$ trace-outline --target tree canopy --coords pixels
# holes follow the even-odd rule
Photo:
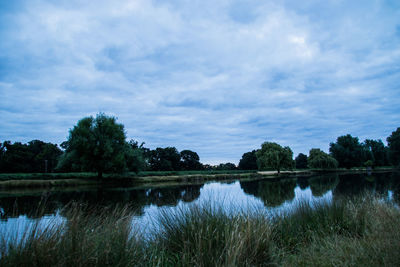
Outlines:
[[[338,161],[340,167],[348,168],[360,166],[364,163],[365,155],[363,146],[359,143],[359,139],[348,134],[343,136],[338,137],[336,143],[330,143],[330,152],[333,157]]]
[[[68,141],[64,145],[66,149],[62,164],[71,163],[77,165],[80,170],[91,171],[97,171],[99,179],[102,178],[102,174],[106,172],[122,172],[127,170],[127,165],[129,154],[129,146],[127,143],[123,125],[116,122],[116,118],[100,113],[94,119],[92,116],[81,119],[74,128],[70,130]]]
[[[48,143],[38,140],[33,140],[25,144],[19,142],[11,143],[11,141],[6,141],[0,144],[0,172],[6,172],[10,173],[15,172],[25,172],[38,173],[53,172],[57,164],[62,151],[56,144]]]
[[[299,153],[297,157],[295,159],[296,169],[303,169],[307,168],[308,164],[308,160],[307,155],[303,154],[304,153]]]
[[[252,150],[254,151],[248,152],[243,154],[238,166],[240,170],[255,170],[258,168],[257,163],[256,150]]]
[[[400,163],[400,126],[396,131],[392,132],[392,134],[387,138],[389,153],[390,160],[393,165],[399,165]]]
[[[310,150],[308,160],[308,168],[325,169],[334,169],[338,167],[338,163],[337,160],[328,154],[317,148],[314,148]]]
[[[257,158],[257,165],[260,170],[273,169],[278,171],[278,174],[284,168],[293,168],[294,165],[293,160],[293,153],[291,149],[287,146],[283,147],[276,143],[270,142],[265,142],[261,145],[261,149],[257,150],[256,154]]]
[[[203,167],[201,163],[200,164],[200,159],[199,155],[195,152],[190,150],[184,150],[180,152],[181,162],[181,169],[184,170],[201,170]]]
[[[381,139],[377,140],[366,139],[363,144],[364,148],[366,152],[366,156],[365,160],[368,161],[372,161],[373,166],[384,166],[388,165],[388,153],[387,149]]]

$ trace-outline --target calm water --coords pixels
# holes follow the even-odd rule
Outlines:
[[[61,208],[72,201],[81,201],[91,205],[130,204],[136,210],[133,222],[144,228],[154,221],[161,209],[166,210],[172,210],[194,203],[209,203],[221,205],[229,212],[234,212],[238,210],[265,209],[272,213],[284,211],[291,208],[298,201],[308,200],[315,201],[332,201],[343,196],[355,196],[367,191],[380,196],[386,200],[400,202],[400,172],[387,172],[385,173],[359,174],[329,174],[318,176],[290,178],[278,180],[260,180],[242,181],[234,180],[227,182],[209,182],[202,184],[196,184],[173,186],[137,188],[94,188],[77,190],[49,191],[45,192],[36,190],[7,192],[0,192],[0,236],[18,235],[20,230],[39,220],[44,224],[51,223],[62,223],[65,219],[60,212]],[[36,211],[40,205],[45,206],[45,215],[37,216]]]

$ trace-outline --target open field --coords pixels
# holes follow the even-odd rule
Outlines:
[[[155,227],[151,228],[150,233],[145,235],[141,229],[131,223],[132,210],[128,207],[109,206],[89,209],[80,203],[71,203],[60,212],[68,220],[63,224],[50,222],[45,225],[36,224],[31,228],[24,228],[22,238],[17,239],[3,234],[0,240],[0,266],[238,266],[400,266],[400,233],[397,228],[400,223],[400,211],[397,206],[366,195],[356,199],[340,199],[331,203],[317,202],[313,203],[301,202],[293,209],[283,214],[270,216],[261,210],[246,212],[226,213],[222,207],[210,204],[196,205],[181,209],[173,213],[160,212],[154,220]]]

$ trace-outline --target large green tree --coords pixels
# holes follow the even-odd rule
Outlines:
[[[310,150],[308,160],[308,166],[309,168],[322,169],[334,169],[338,167],[338,163],[337,160],[328,154],[317,148],[314,148]]]
[[[308,162],[308,160],[307,155],[303,154],[304,153],[299,153],[297,157],[296,156],[295,161],[296,169],[303,169],[307,168]]]
[[[255,170],[259,167],[257,167],[257,162],[256,151],[254,150],[250,152],[248,152],[243,154],[238,166],[239,169],[246,170]]]
[[[203,166],[202,165],[200,162],[200,158],[199,156],[196,152],[189,150],[184,150],[180,152],[181,162],[181,169],[184,170],[201,170]]]
[[[64,164],[67,159],[77,165],[80,170],[92,171],[96,171],[100,180],[102,177],[103,173],[113,173],[122,172],[127,169],[127,164],[130,148],[126,141],[126,137],[123,124],[118,124],[115,117],[110,116],[100,113],[94,119],[92,116],[81,119],[70,131],[67,143],[62,144],[66,149],[64,157]]]
[[[278,174],[284,168],[293,168],[294,164],[293,159],[293,153],[291,149],[287,146],[283,147],[276,143],[270,142],[265,142],[261,145],[261,149],[257,150],[256,154],[258,167],[260,170],[273,169],[278,171]]]
[[[392,132],[392,133],[387,139],[389,151],[389,155],[391,163],[394,165],[399,165],[400,163],[400,126],[396,131]]]
[[[370,160],[372,161],[374,166],[384,166],[388,164],[388,162],[387,149],[381,139],[377,140],[366,139],[363,144],[364,147],[366,152],[366,160]]]
[[[177,149],[173,147],[160,148],[159,147],[154,150],[151,150],[149,154],[149,162],[151,169],[151,170],[158,171],[179,171],[181,167],[180,160],[181,160],[181,156]]]
[[[354,137],[349,134],[342,136],[338,137],[336,143],[331,143],[329,149],[331,154],[338,162],[340,167],[348,168],[362,166],[366,159],[366,156],[364,148],[357,137]]]

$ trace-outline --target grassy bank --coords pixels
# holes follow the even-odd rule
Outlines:
[[[281,171],[280,175],[275,171],[240,170],[224,171],[164,171],[149,171],[136,173],[112,174],[105,174],[101,182],[103,184],[126,186],[130,186],[138,184],[145,184],[165,182],[203,182],[213,180],[241,179],[256,178],[275,178],[300,175],[308,175],[319,174],[328,172],[347,173],[363,173],[367,172],[367,168],[354,168],[349,170],[345,169],[328,170],[314,169],[292,170]],[[6,189],[11,188],[56,187],[62,187],[88,185],[94,185],[98,183],[97,173],[85,172],[79,173],[47,173],[43,174],[37,173],[22,173],[0,174],[0,188]],[[372,170],[376,172],[394,171],[395,167],[382,167]]]
[[[400,212],[397,207],[374,198],[366,197],[353,200],[337,200],[333,204],[321,203],[300,203],[292,211],[272,217],[267,215],[264,211],[226,213],[223,208],[210,205],[197,206],[193,205],[171,213],[162,212],[155,220],[156,226],[149,235],[144,235],[131,224],[131,210],[127,207],[110,207],[89,209],[77,204],[68,206],[61,212],[69,221],[64,224],[50,224],[46,227],[34,227],[32,232],[27,230],[22,240],[9,240],[3,235],[0,241],[0,266],[278,266],[400,266],[400,256],[398,252],[400,248]]]

